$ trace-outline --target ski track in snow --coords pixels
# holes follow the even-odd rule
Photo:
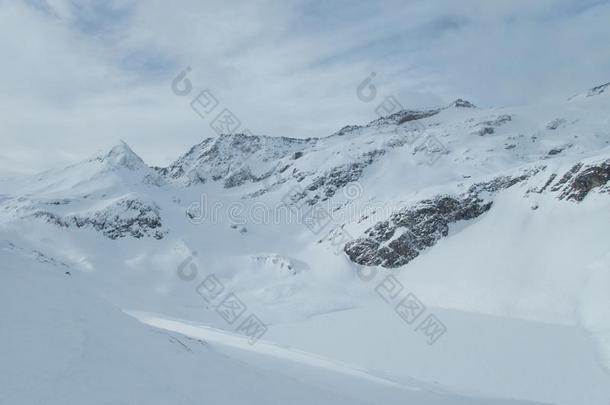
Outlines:
[[[421,391],[421,388],[408,386],[375,375],[371,372],[352,365],[296,349],[282,346],[263,340],[257,341],[254,345],[250,344],[245,336],[185,320],[180,320],[158,314],[131,310],[124,310],[125,313],[132,316],[145,324],[187,336],[192,338],[203,339],[208,342],[214,343],[277,358],[291,361],[314,367],[318,367],[331,371],[365,379],[374,382],[411,391]]]

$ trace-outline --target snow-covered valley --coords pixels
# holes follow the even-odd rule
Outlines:
[[[607,405],[610,400],[610,253],[607,234],[610,221],[610,84],[552,103],[496,109],[478,108],[463,100],[435,109],[399,112],[363,125],[350,125],[325,138],[299,139],[233,134],[203,140],[166,168],[150,167],[123,141],[104,154],[12,183],[3,182],[0,194],[0,302],[2,310],[0,404],[133,403],[448,404],[520,404],[535,403]]]

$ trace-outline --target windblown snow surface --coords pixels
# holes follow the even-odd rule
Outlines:
[[[517,404],[536,403],[606,405],[610,402],[610,256],[608,229],[610,222],[610,92],[603,89],[550,104],[485,110],[461,101],[444,108],[401,112],[364,125],[351,125],[325,138],[295,139],[235,134],[206,139],[165,168],[151,168],[126,144],[120,143],[105,154],[12,183],[3,180],[0,192],[0,404],[272,404]],[[405,297],[414,297],[425,309],[418,319],[402,319],[396,309]],[[266,326],[255,340],[239,326],[252,315]],[[239,315],[229,320],[220,308],[230,294],[239,299]],[[444,334],[430,334],[421,324],[430,314],[443,324]]]

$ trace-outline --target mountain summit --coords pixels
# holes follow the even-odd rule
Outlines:
[[[128,144],[121,140],[120,143],[111,148],[109,152],[104,156],[99,158],[100,161],[105,163],[110,168],[114,168],[123,167],[132,170],[137,170],[147,166],[142,159],[134,152]]]

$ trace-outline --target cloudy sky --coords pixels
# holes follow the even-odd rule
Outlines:
[[[365,78],[375,71],[374,84],[381,96],[394,95],[405,108],[436,106],[461,97],[483,106],[515,105],[568,96],[610,79],[610,0],[379,0],[371,1],[337,0],[261,0],[257,1],[205,0],[0,0],[0,175],[31,173],[82,159],[107,149],[122,138],[151,165],[166,165],[203,138],[215,135],[209,124],[213,117],[200,117],[189,106],[191,99],[207,89],[218,102],[218,110],[228,108],[251,133],[296,137],[325,136],[348,124],[363,123],[375,118],[374,106],[357,98],[356,89]],[[188,96],[177,96],[171,89],[172,80],[189,65],[192,89]]]

